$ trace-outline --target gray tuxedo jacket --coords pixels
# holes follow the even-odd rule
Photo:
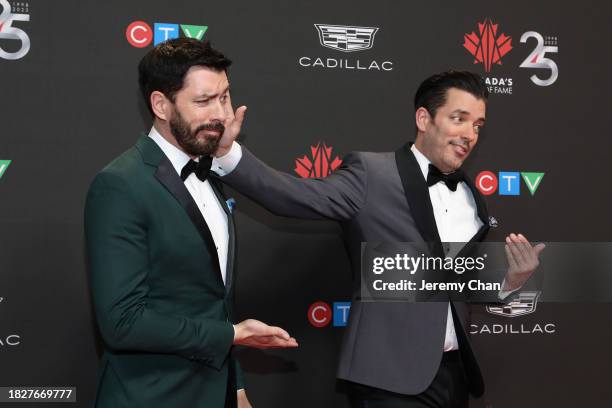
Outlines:
[[[443,257],[442,248],[426,183],[408,144],[394,152],[379,153],[357,152],[348,154],[343,160],[343,164],[331,176],[320,179],[301,179],[272,169],[256,158],[243,146],[243,156],[237,167],[221,180],[277,215],[307,219],[333,219],[342,223],[353,271],[353,301],[341,351],[338,374],[339,378],[398,393],[409,395],[421,393],[432,383],[442,358],[448,307],[448,302],[411,303],[403,302],[361,302],[359,298],[361,242],[412,242],[429,243],[433,253]],[[485,391],[481,375],[464,329],[468,318],[467,305],[460,303],[451,303],[456,330],[470,391],[476,397]],[[476,203],[478,214],[484,225],[471,240],[482,240],[488,230],[488,218],[483,200],[472,184],[468,181]]]

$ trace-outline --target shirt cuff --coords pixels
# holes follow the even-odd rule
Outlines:
[[[521,289],[521,287],[511,290],[505,290],[506,286],[507,287],[505,279],[504,278],[502,285],[502,289],[499,291],[498,296],[500,300],[503,300],[513,293]]]
[[[213,157],[211,168],[215,173],[222,177],[232,172],[236,167],[240,161],[242,157],[242,151],[241,147],[238,143],[234,141],[230,150],[226,155],[219,157]]]

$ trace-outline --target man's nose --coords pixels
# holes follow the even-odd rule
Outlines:
[[[228,116],[225,105],[217,98],[214,103],[214,108],[213,117],[210,119],[221,121],[224,125],[226,121],[228,117]]]
[[[466,141],[471,143],[475,140],[477,136],[477,132],[474,126],[470,126],[468,130],[467,128],[462,134],[462,139]]]

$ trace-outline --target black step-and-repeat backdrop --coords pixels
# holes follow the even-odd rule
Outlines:
[[[77,407],[92,405],[100,344],[93,318],[84,261],[82,216],[85,193],[95,173],[149,129],[150,121],[137,89],[137,62],[155,43],[181,35],[210,40],[235,61],[230,72],[234,102],[249,106],[242,140],[254,153],[273,166],[299,177],[325,177],[340,164],[342,156],[352,150],[391,151],[414,137],[412,97],[422,78],[446,69],[473,70],[483,75],[491,89],[486,129],[466,169],[486,197],[496,224],[491,239],[500,240],[509,232],[521,232],[534,241],[610,241],[612,187],[608,181],[612,142],[610,131],[611,6],[604,1],[590,3],[469,1],[460,3],[375,1],[120,1],[0,0],[0,381],[0,386],[77,386]],[[270,351],[242,350],[239,354],[249,383],[248,392],[254,407],[348,407],[334,380],[339,346],[350,308],[350,272],[339,226],[329,222],[308,222],[274,217],[231,189],[237,204],[240,279],[237,292],[239,317],[253,317],[285,327],[301,342],[298,350]],[[471,402],[473,407],[606,406],[612,398],[609,386],[612,336],[610,304],[538,304],[538,293],[524,292],[521,303],[504,309],[474,305],[470,333],[488,385],[485,397]]]

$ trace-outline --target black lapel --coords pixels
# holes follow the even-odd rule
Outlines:
[[[226,214],[229,216],[231,215],[225,196],[222,182],[214,175],[213,176],[212,172],[208,179],[219,201],[221,206]]]
[[[444,256],[436,223],[427,185],[416,159],[410,148],[413,143],[408,143],[394,153],[399,174],[412,215],[417,227],[423,238],[431,247],[433,255]]]
[[[475,202],[478,215],[483,224],[481,227],[465,246],[461,249],[457,255],[457,257],[465,256],[471,252],[472,248],[472,244],[483,241],[490,228],[489,224],[488,213],[485,202],[482,196],[473,184],[470,178],[466,176],[464,181],[468,186],[471,192]]]
[[[183,208],[193,223],[205,244],[211,256],[212,266],[217,273],[219,283],[223,285],[218,256],[215,243],[211,233],[200,210],[169,160],[158,146],[151,138],[143,133],[136,144],[137,149],[141,152],[144,162],[152,166],[156,167],[155,177],[175,198]],[[221,202],[222,208],[227,211],[225,202]]]
[[[488,226],[489,224],[488,213],[485,201],[480,193],[473,184],[470,178],[466,175],[464,183],[465,182],[471,190],[476,206],[478,215],[484,225]]]
[[[215,194],[220,204],[227,216],[228,224],[228,251],[226,269],[226,292],[229,293],[234,279],[234,263],[236,239],[235,226],[233,215],[230,211],[223,193],[223,186],[219,180],[216,177],[212,176],[208,179]]]
[[[200,234],[206,245],[212,259],[213,268],[217,271],[217,275],[222,286],[223,284],[216,246],[209,228],[197,205],[178,174],[167,157],[163,155],[155,172],[155,176],[160,183],[171,193],[184,209]]]
[[[483,241],[490,228],[489,219],[486,203],[480,193],[476,188],[469,177],[465,177],[465,182],[471,190],[476,206],[478,215],[483,224],[483,225],[479,230],[472,238],[469,242],[478,242]]]

